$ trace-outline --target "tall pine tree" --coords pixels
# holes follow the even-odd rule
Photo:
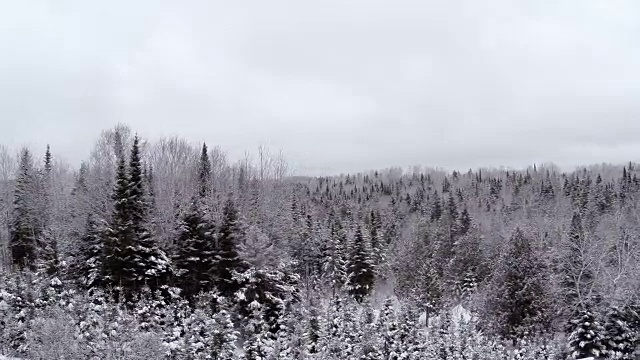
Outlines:
[[[113,195],[115,205],[111,223],[106,232],[104,271],[105,279],[109,285],[121,288],[128,299],[146,284],[153,289],[165,284],[171,271],[171,265],[167,256],[157,245],[148,227],[147,218],[149,205],[146,199],[144,188],[145,180],[142,175],[142,168],[140,158],[139,139],[136,135],[132,148],[128,170],[122,157],[119,161],[116,176],[116,183]]]
[[[218,234],[216,250],[216,262],[214,272],[218,291],[223,295],[228,297],[233,295],[240,287],[238,281],[234,279],[234,273],[241,273],[247,269],[247,265],[240,257],[238,251],[238,245],[241,240],[243,232],[238,219],[238,212],[232,199],[230,197],[226,202],[223,211],[223,219]]]
[[[36,223],[36,212],[35,203],[33,198],[35,194],[35,183],[32,157],[28,149],[23,149],[21,153],[20,162],[14,193],[13,211],[10,232],[10,246],[13,264],[21,268],[33,268],[35,265],[37,240],[40,234],[40,230]]]
[[[510,239],[507,250],[501,259],[493,278],[491,293],[493,297],[489,302],[489,310],[493,318],[497,334],[514,340],[526,335],[531,335],[546,328],[549,306],[544,285],[545,281],[541,262],[531,245],[531,239],[526,236],[523,231],[517,228]]]
[[[347,284],[350,293],[358,302],[362,302],[371,292],[374,284],[374,269],[369,245],[364,236],[360,224],[356,228],[351,256],[348,263]]]
[[[176,283],[183,291],[187,298],[192,298],[199,293],[212,290],[214,285],[214,271],[216,266],[215,227],[207,217],[205,203],[209,185],[211,165],[208,156],[206,145],[203,145],[202,154],[198,166],[198,174],[199,180],[197,193],[192,198],[192,204],[179,223],[178,227],[177,250],[173,258],[176,271]]]

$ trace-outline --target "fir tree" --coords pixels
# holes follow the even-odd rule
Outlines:
[[[347,286],[351,295],[359,302],[362,302],[369,294],[372,290],[374,283],[374,271],[370,249],[359,225],[356,228],[352,250],[347,269]]]
[[[176,241],[177,251],[173,258],[176,278],[176,284],[182,289],[185,296],[190,299],[201,292],[205,292],[213,289],[214,282],[215,254],[215,227],[206,220],[203,213],[198,204],[198,200],[194,200],[190,208],[178,225],[178,237]]]
[[[147,218],[149,205],[146,200],[140,159],[139,140],[136,136],[132,147],[128,175],[124,159],[119,160],[116,175],[116,183],[113,195],[115,205],[111,223],[106,232],[104,271],[105,279],[108,285],[121,288],[128,299],[145,284],[155,290],[166,282],[171,270],[169,259],[166,255],[157,245],[148,228]]]
[[[608,358],[628,360],[634,359],[634,353],[635,349],[634,336],[633,332],[625,319],[625,315],[619,308],[615,307],[608,312],[604,328],[605,331],[604,336],[605,339],[604,344]]]
[[[109,227],[105,230],[104,249],[105,255],[103,265],[104,282],[106,286],[121,287],[127,288],[133,285],[129,283],[134,279],[133,270],[128,262],[132,257],[132,251],[135,246],[130,221],[130,211],[128,205],[128,189],[129,185],[124,158],[119,158],[116,174],[116,182],[112,198],[114,202],[114,212]]]
[[[32,158],[29,150],[23,148],[20,159],[20,163],[15,186],[12,218],[12,222],[10,230],[10,239],[9,243],[13,264],[21,268],[32,268],[35,266],[37,241],[40,234],[40,230],[37,225],[36,220],[36,210],[33,197],[35,194],[35,183]]]
[[[587,304],[579,313],[576,319],[570,321],[572,329],[569,338],[569,346],[571,349],[571,354],[574,359],[579,359],[591,357],[599,357],[604,355],[606,351],[604,340],[604,329],[591,311]]]
[[[261,304],[256,301],[252,301],[249,306],[251,313],[248,324],[245,330],[245,335],[244,354],[243,359],[248,360],[264,360],[273,355],[273,340],[271,338],[267,324],[263,320],[262,308]]]
[[[216,287],[222,296],[231,297],[240,287],[238,283],[234,278],[234,273],[241,273],[247,268],[247,264],[240,258],[238,251],[238,245],[241,241],[243,235],[243,231],[240,225],[236,208],[233,200],[229,198],[225,203],[222,222],[218,232],[218,236],[216,250],[216,262],[214,272],[216,279]]]
[[[187,298],[191,299],[200,292],[207,292],[214,288],[214,273],[216,262],[215,234],[216,230],[214,226],[207,218],[206,208],[205,204],[209,182],[210,166],[206,145],[203,145],[202,155],[198,167],[198,192],[192,198],[191,206],[180,221],[177,230],[178,236],[175,242],[177,250],[173,257],[176,274],[176,282]]]
[[[201,198],[205,198],[210,195],[211,183],[211,163],[208,152],[207,145],[203,143],[200,159],[198,165],[198,193]]]
[[[545,290],[542,264],[532,248],[530,239],[526,237],[522,230],[516,228],[509,242],[507,251],[501,259],[493,279],[491,293],[494,297],[490,300],[489,309],[494,318],[497,333],[502,336],[510,338],[514,340],[526,335],[532,335],[538,331],[542,331],[548,319],[548,303]]]

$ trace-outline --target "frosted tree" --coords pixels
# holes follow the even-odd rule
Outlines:
[[[347,267],[347,287],[350,293],[358,302],[362,302],[372,291],[375,279],[374,268],[371,257],[371,251],[369,245],[362,232],[360,225],[357,225],[355,233],[350,258]]]
[[[399,340],[399,327],[393,301],[391,298],[385,300],[378,321],[377,330],[380,342],[378,347],[384,359],[395,360],[400,359],[401,354],[403,353],[402,344]]]
[[[36,218],[37,215],[34,198],[36,194],[33,164],[31,154],[28,149],[23,149],[21,153],[19,166],[14,193],[12,220],[10,231],[10,236],[9,247],[10,245],[13,264],[21,268],[27,267],[34,268],[37,252],[37,242],[40,232]]]
[[[592,312],[588,305],[585,305],[583,309],[578,312],[576,318],[570,321],[572,329],[569,338],[569,346],[571,350],[571,356],[575,359],[580,359],[590,357],[599,357],[606,354],[606,347],[604,341],[605,331],[603,327]]]
[[[79,247],[75,260],[75,265],[72,270],[76,273],[75,275],[79,278],[79,282],[82,286],[90,288],[102,286],[102,274],[104,262],[104,245],[102,237],[105,225],[94,216],[90,215],[87,218],[85,232],[79,243]]]
[[[216,231],[215,227],[208,218],[206,207],[206,198],[209,194],[211,165],[208,156],[206,144],[204,145],[198,166],[198,192],[193,195],[190,207],[178,224],[177,231],[177,238],[174,242],[176,250],[173,259],[177,285],[182,289],[185,296],[190,299],[202,292],[213,290],[215,284],[216,248]]]
[[[139,139],[135,137],[131,153],[128,171],[123,158],[119,159],[116,181],[113,198],[115,204],[111,222],[105,232],[105,259],[103,265],[103,272],[107,284],[122,289],[126,298],[130,298],[144,285],[149,285],[153,290],[166,283],[171,271],[171,265],[168,257],[157,245],[149,230],[147,221],[148,205],[145,200],[144,183],[140,160]]]
[[[583,227],[582,218],[579,212],[574,212],[572,216],[569,231],[565,242],[562,265],[563,284],[566,296],[567,304],[571,306],[575,306],[579,303],[591,297],[595,275],[592,268],[593,266],[587,239],[587,235]]]
[[[614,306],[608,313],[604,327],[604,347],[605,345],[607,355],[611,358],[616,359],[630,360],[634,358],[635,344],[635,335],[631,329],[625,318],[625,315],[621,309]]]
[[[238,219],[238,212],[232,199],[229,198],[225,204],[223,212],[223,219],[218,232],[217,245],[215,251],[216,262],[214,270],[216,277],[216,287],[222,296],[231,297],[241,287],[234,277],[234,273],[242,273],[247,267],[246,262],[239,257],[238,246],[244,234]]]
[[[243,359],[250,360],[264,360],[273,355],[274,349],[274,343],[268,326],[263,318],[262,307],[257,301],[254,301],[249,304],[249,308],[251,312],[248,323],[245,329],[245,338]]]
[[[495,326],[497,334],[514,340],[526,335],[531,336],[535,333],[544,329],[548,319],[549,304],[547,299],[543,266],[537,254],[532,247],[530,238],[526,237],[523,231],[517,228],[514,232],[508,244],[507,249],[501,258],[492,280],[489,296],[489,313]]]
[[[176,240],[176,253],[173,257],[174,267],[175,271],[176,283],[183,291],[184,295],[188,298],[192,298],[201,292],[205,292],[214,288],[214,274],[213,270],[216,264],[215,251],[215,227],[209,223],[199,205],[199,200],[196,198],[190,208],[178,225],[178,237]]]

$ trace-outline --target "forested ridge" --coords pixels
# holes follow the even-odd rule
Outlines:
[[[2,273],[0,283],[0,348],[4,354],[33,359],[578,359],[590,356],[614,359],[633,359],[640,332],[640,164],[596,165],[565,172],[552,165],[533,165],[525,170],[481,169],[448,172],[426,168],[395,168],[325,177],[292,176],[284,155],[262,148],[254,155],[232,164],[222,149],[175,138],[147,142],[121,124],[102,133],[86,161],[76,167],[58,159],[54,149],[22,149],[16,157],[7,147],[0,147],[0,236]]]

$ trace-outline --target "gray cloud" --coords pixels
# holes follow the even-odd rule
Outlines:
[[[640,4],[635,1],[473,1],[469,0],[433,1],[330,0],[314,2],[287,0],[230,2],[217,1],[61,1],[5,2],[0,8],[0,143],[16,146],[26,143],[41,147],[48,142],[65,157],[77,163],[86,156],[100,130],[125,121],[143,136],[151,138],[174,134],[223,146],[234,159],[263,143],[284,150],[303,173],[334,172],[419,164],[465,169],[480,166],[524,166],[533,162],[552,161],[565,166],[597,162],[637,160],[640,153],[640,49],[636,40],[640,30]]]

